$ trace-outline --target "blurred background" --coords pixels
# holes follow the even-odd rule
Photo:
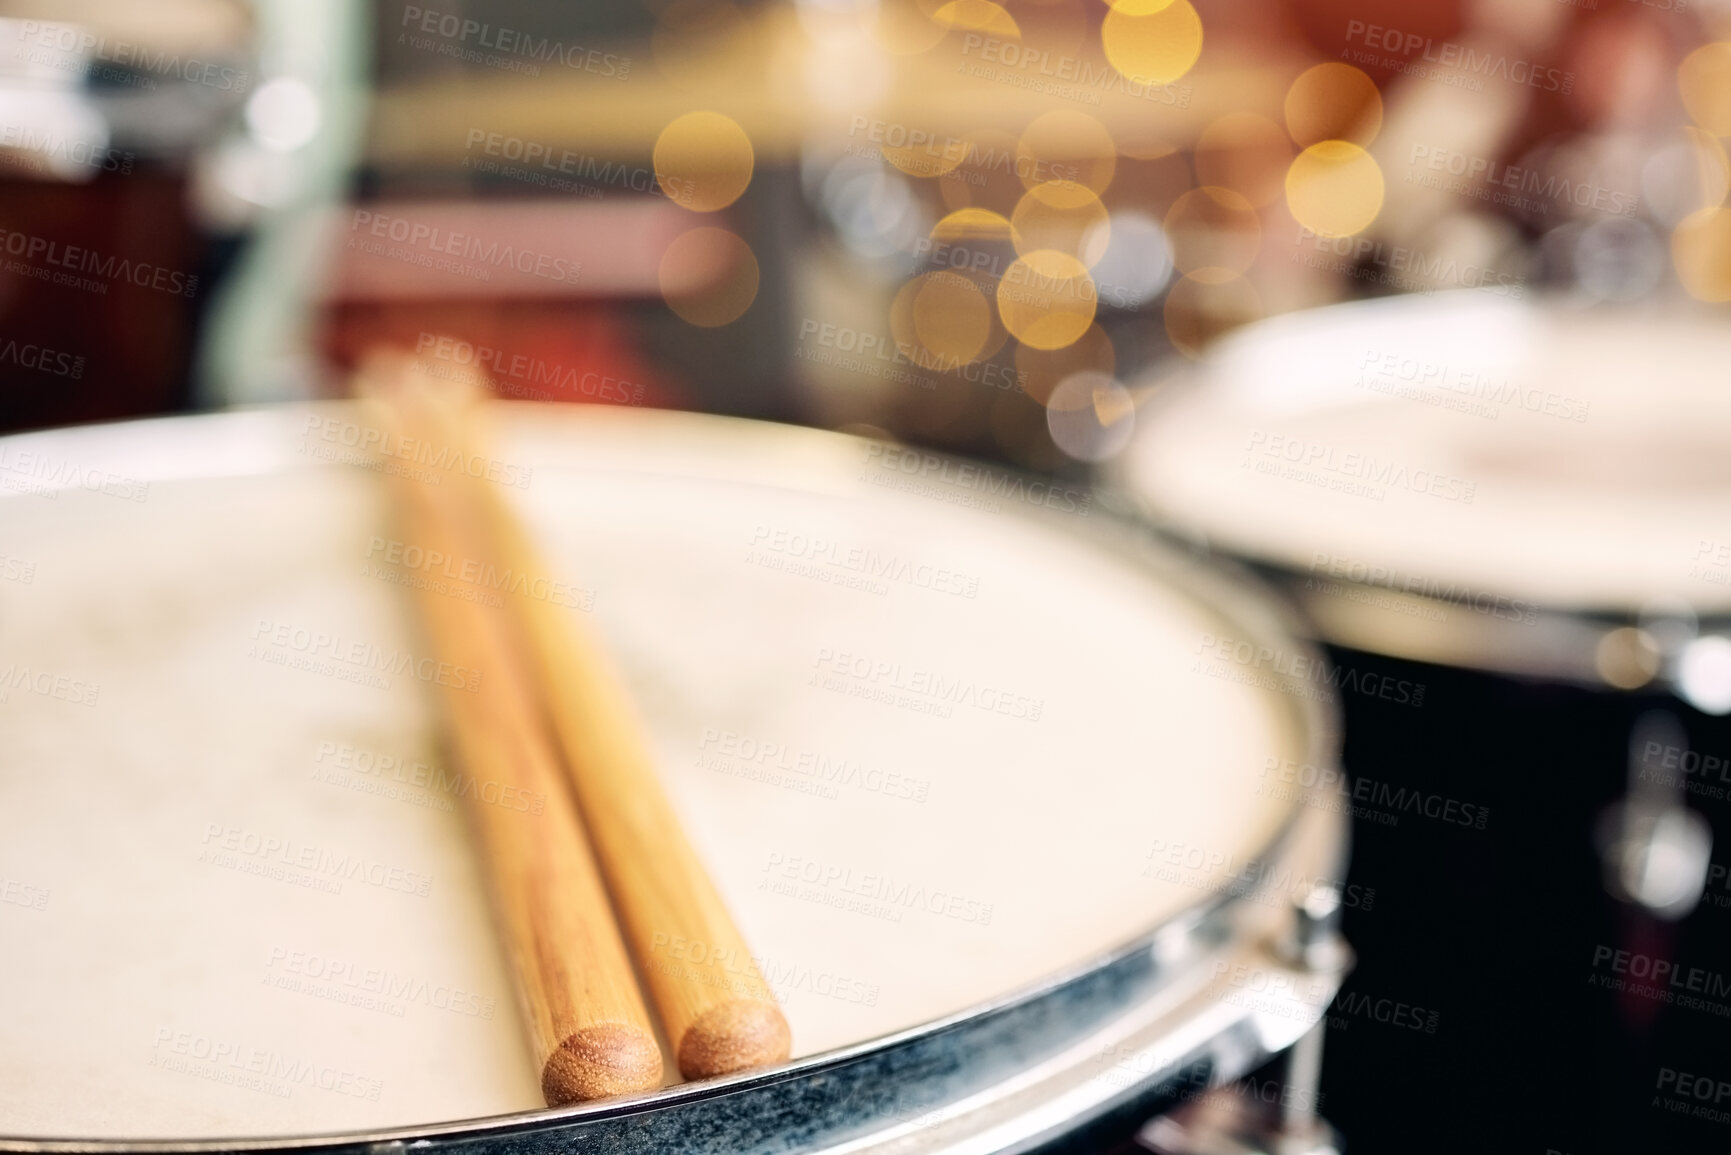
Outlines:
[[[564,403],[690,408],[862,432],[1078,480],[1122,449],[1150,393],[1236,326],[1349,298],[1457,292],[1650,304],[1731,301],[1731,4],[1723,0],[640,0],[375,0],[0,0],[0,432],[342,394],[357,358],[379,343],[405,347],[438,375],[486,383],[501,395]],[[1353,878],[1385,899],[1347,912],[1364,963],[1330,1032],[1321,1107],[1360,1150],[1725,1150],[1726,1126],[1662,1117],[1643,1082],[1659,1059],[1729,1076],[1726,1023],[1695,1015],[1681,1039],[1635,1056],[1601,993],[1578,990],[1613,922],[1583,830],[1621,787],[1627,729],[1645,700],[1603,703],[1559,687],[1539,705],[1580,748],[1513,749],[1506,734],[1463,731],[1458,711],[1357,721],[1349,742],[1405,751],[1405,770],[1508,815],[1494,835],[1360,829]],[[1568,797],[1474,768],[1497,756],[1568,766],[1582,787]],[[1506,686],[1464,674],[1434,696],[1489,715]],[[1389,1001],[1433,1012],[1431,1032],[1392,1028],[1370,1009]],[[1504,901],[1525,939],[1500,939],[1484,905]],[[1702,964],[1731,969],[1716,930]]]

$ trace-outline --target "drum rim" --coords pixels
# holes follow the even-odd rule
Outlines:
[[[1643,682],[1613,682],[1600,667],[1600,647],[1618,630],[1644,628],[1649,616],[1640,609],[1618,604],[1556,605],[1486,586],[1484,592],[1522,610],[1523,623],[1475,613],[1469,623],[1462,605],[1427,593],[1392,589],[1374,582],[1306,571],[1295,560],[1241,541],[1218,544],[1207,526],[1183,521],[1134,479],[1135,440],[1124,456],[1101,470],[1102,500],[1120,515],[1144,522],[1161,538],[1182,548],[1203,551],[1243,566],[1297,607],[1297,632],[1305,639],[1397,658],[1524,678],[1537,678],[1603,690],[1680,692],[1678,648],[1662,648],[1652,672]],[[1342,301],[1303,311],[1334,321],[1351,316],[1363,325],[1387,314],[1421,313],[1436,309],[1439,297],[1451,305],[1466,303],[1480,294],[1464,290],[1438,295],[1405,295]],[[1157,390],[1144,411],[1150,421],[1205,390],[1212,362],[1154,371],[1149,380]],[[1452,637],[1444,640],[1395,628],[1371,611],[1353,608],[1372,598],[1393,599],[1447,623]],[[1630,315],[1628,307],[1609,303],[1585,305],[1552,294],[1507,302],[1506,308],[1532,319],[1602,309]],[[1731,603],[1689,610],[1695,638],[1731,638]],[[1299,313],[1288,313],[1254,324],[1221,340],[1221,351],[1237,347],[1264,324],[1289,324]],[[1314,580],[1348,591],[1347,597],[1305,596],[1306,584]]]
[[[1149,951],[1157,958],[1196,942],[1200,931],[1250,901],[1229,878],[1174,914],[1110,947],[1000,995],[926,1022],[745,1074],[678,1083],[654,1091],[596,1101],[462,1119],[359,1130],[201,1139],[36,1137],[0,1132],[0,1151],[37,1152],[145,1153],[292,1150],[488,1137],[650,1113],[819,1074],[1034,1002]],[[1103,503],[1085,520],[1038,508],[1012,508],[1009,517],[1051,529],[1116,558],[1211,616],[1239,628],[1252,643],[1277,642],[1321,667],[1327,660],[1307,639],[1291,607],[1238,561],[1184,550],[1179,541]],[[1299,692],[1303,679],[1276,671],[1283,688],[1262,692],[1290,714],[1286,724],[1296,727],[1305,762],[1320,767],[1338,767],[1341,744],[1338,706]],[[204,423],[268,416],[284,424],[292,415],[356,403],[341,401],[245,407],[224,412],[165,416],[30,432],[0,437],[0,448],[19,440],[56,441],[128,427]],[[742,426],[812,443],[869,445],[870,439],[850,434],[748,418],[659,410],[629,410],[629,418],[610,412],[605,418],[708,425],[717,430]],[[1289,856],[1318,790],[1306,789],[1290,800],[1274,833],[1239,872],[1259,874]],[[192,461],[178,456],[144,481],[216,480],[224,475],[197,472]],[[1342,825],[1335,857],[1344,866],[1350,846],[1350,832]],[[1028,481],[1036,476],[974,461],[981,469]],[[311,461],[301,468],[314,470],[359,468],[335,462]],[[298,471],[272,468],[248,476],[282,475]],[[500,407],[531,407],[532,402],[500,401]],[[944,460],[969,459],[920,449]]]

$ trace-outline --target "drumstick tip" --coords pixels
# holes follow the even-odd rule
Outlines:
[[[791,1032],[784,1016],[774,1003],[751,999],[734,999],[707,1010],[691,1023],[679,1045],[677,1060],[681,1074],[688,1079],[708,1078],[783,1062],[791,1053]]]
[[[661,1052],[654,1039],[641,1028],[622,1023],[603,1023],[581,1029],[566,1037],[545,1063],[542,1080],[543,1093],[548,1105],[553,1106],[659,1088],[663,1074]]]

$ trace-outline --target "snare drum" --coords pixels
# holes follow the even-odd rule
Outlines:
[[[1224,645],[1318,662],[1252,588],[1161,548],[1081,502],[1055,512],[1035,482],[842,435],[690,415],[502,406],[493,457],[374,451],[361,410],[339,403],[43,433],[0,440],[0,888],[0,984],[9,1005],[0,1043],[0,1149],[317,1148],[728,1152],[1022,1150],[1118,1112],[1146,1110],[1243,1073],[1306,1034],[1336,991],[1345,954],[1292,904],[1330,889],[1345,865],[1337,772],[1296,780],[1286,768],[1335,766],[1331,714],[1302,679],[1211,656]],[[794,1059],[782,1067],[620,1099],[545,1110],[460,810],[468,802],[531,810],[545,802],[466,775],[439,743],[433,691],[475,675],[437,662],[413,630],[404,587],[484,598],[488,579],[391,537],[382,473],[447,484],[458,468],[503,488],[541,541],[550,573],[517,576],[527,592],[590,618],[616,655],[647,721],[666,786],[793,1026]],[[705,943],[665,941],[649,967],[703,962]]]
[[[1703,311],[1520,302],[1464,293],[1356,303],[1269,320],[1225,339],[1204,364],[1153,385],[1133,443],[1110,468],[1113,493],[1169,532],[1248,563],[1288,594],[1332,656],[1327,692],[1344,709],[1356,884],[1376,892],[1375,908],[1347,911],[1347,930],[1365,961],[1330,1014],[1329,1113],[1349,1134],[1415,1151],[1454,1151],[1494,1133],[1505,1150],[1723,1149],[1718,1130],[1654,1102],[1665,1071],[1720,1069],[1730,1000],[1640,983],[1638,972],[1720,974],[1731,895],[1723,865],[1707,863],[1706,833],[1731,834],[1731,639],[1731,326]],[[1635,805],[1670,815],[1634,860],[1655,916],[1608,899],[1593,839]],[[1356,1009],[1379,1001],[1425,1008],[1434,1031],[1386,1029]],[[1636,725],[1653,709],[1677,715],[1672,735]]]

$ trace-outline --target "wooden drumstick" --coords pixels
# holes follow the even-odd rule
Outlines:
[[[598,638],[569,608],[517,593],[511,599],[588,827],[636,959],[684,1078],[705,1078],[786,1061],[791,1051],[791,1030],[741,934],[687,836],[662,787],[637,715]],[[529,538],[495,487],[471,482],[490,532],[491,556],[512,574],[534,577],[548,574]],[[427,394],[445,437],[457,439],[481,417],[479,411],[434,382]]]
[[[499,783],[499,804],[484,802],[480,788],[469,794],[468,814],[485,866],[542,1076],[542,1090],[549,1106],[656,1088],[662,1083],[661,1053],[591,851],[563,780],[556,751],[535,708],[536,694],[513,647],[505,611],[425,588],[415,592],[423,627],[439,662],[443,702],[462,765],[477,783]],[[451,505],[458,493],[398,474],[392,484],[396,517],[404,540],[449,557],[467,557],[462,511]],[[388,380],[372,387],[384,428],[400,435],[407,429]]]

